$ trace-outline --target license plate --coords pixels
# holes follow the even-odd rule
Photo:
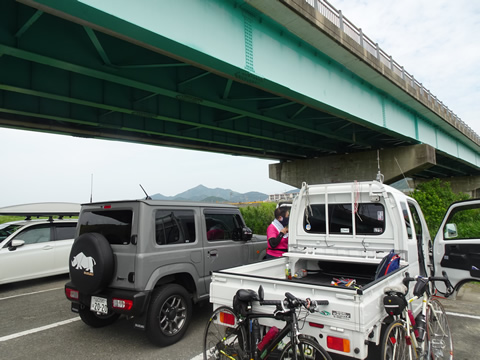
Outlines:
[[[90,310],[94,312],[105,314],[108,314],[108,311],[107,300],[108,299],[99,297],[93,296],[91,298],[91,303]]]

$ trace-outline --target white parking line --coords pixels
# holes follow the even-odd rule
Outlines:
[[[1,337],[0,338],[0,342],[4,342],[9,340],[39,332],[50,329],[56,327],[64,325],[80,320],[80,317],[76,317],[68,320],[62,321],[48,325],[40,327],[9,335]]]
[[[465,314],[460,313],[446,312],[447,315],[461,317],[465,317],[474,319],[479,320],[480,320],[480,316]]]
[[[8,297],[0,298],[0,301],[24,296],[33,295],[45,292],[57,290],[65,288],[63,287],[58,287],[60,288],[55,288],[34,292],[22,294],[10,296]]]
[[[201,353],[192,358],[189,360],[203,360],[203,353]]]

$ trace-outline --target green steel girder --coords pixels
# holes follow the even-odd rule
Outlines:
[[[34,96],[38,98],[43,98],[68,103],[85,106],[108,111],[100,115],[103,117],[113,112],[134,115],[141,115],[142,117],[191,126],[192,127],[183,131],[183,132],[201,128],[213,130],[221,132],[226,132],[232,134],[245,136],[249,138],[255,138],[268,141],[291,145],[297,145],[300,140],[295,141],[276,138],[272,138],[268,136],[256,135],[252,132],[240,131],[206,124],[198,125],[198,122],[184,120],[177,118],[167,117],[133,108],[128,108],[117,106],[78,99],[71,96],[64,96],[37,90],[23,88],[0,84],[0,90],[8,91],[10,92]],[[304,143],[302,146],[307,148],[318,149],[318,146],[310,145]],[[144,102],[147,99],[143,98]]]
[[[155,94],[172,97],[185,101],[201,102],[205,106],[209,106],[259,120],[263,123],[269,122],[277,126],[281,126],[347,143],[352,143],[353,136],[340,134],[334,129],[329,132],[329,128],[320,124],[315,126],[310,124],[303,126],[288,120],[263,115],[261,109],[255,108],[267,99],[271,99],[276,97],[262,97],[255,100],[255,107],[233,107],[229,105],[236,100],[220,102],[216,99],[210,100],[201,97],[205,87],[201,85],[200,94],[194,94],[190,88],[190,93],[175,91],[143,82],[143,83],[132,81],[123,76],[118,76],[110,72],[100,71],[75,64],[71,62],[64,61],[15,48],[3,46],[0,50],[1,53],[67,70],[77,72],[104,80],[142,89],[152,92],[151,96]],[[89,41],[93,44],[94,52],[100,55],[101,63],[96,65],[105,69],[104,65],[110,65],[114,69],[153,68],[157,65],[162,66],[165,64],[140,64],[122,65],[114,64],[107,53],[106,47],[102,46],[100,38],[107,39],[103,33],[98,35],[92,30],[84,27]],[[206,73],[199,74],[177,82],[175,86],[180,87],[203,77]],[[310,148],[304,134],[300,134],[302,141],[296,144],[300,148],[304,147]],[[312,148],[318,148],[319,151],[336,152],[339,147],[322,148],[316,145]],[[358,143],[365,148],[371,147],[370,142],[357,139]],[[231,89],[232,81],[228,78],[226,87]],[[277,109],[285,105],[275,105],[270,109]],[[318,137],[313,141],[318,144]],[[224,90],[224,98],[228,92]],[[66,44],[60,47],[65,49]],[[64,50],[63,54],[69,52]]]
[[[117,75],[86,68],[36,54],[32,54],[25,51],[0,45],[0,53],[16,57],[20,59],[33,61],[37,63],[54,67],[58,69],[67,70],[94,78],[147,91],[153,94],[165,96],[171,98],[180,99],[186,102],[198,103],[205,106],[242,115],[249,118],[261,120],[265,122],[315,134],[325,136],[326,128],[316,131],[315,128],[308,128],[281,120],[277,119],[237,107],[195,97],[191,95],[136,81],[118,77]],[[322,149],[319,145],[309,146],[307,141],[303,138],[295,143],[297,146],[315,148],[330,151],[332,149]],[[327,137],[348,142],[352,140],[336,135],[332,131]],[[263,140],[278,141],[282,141],[277,138],[265,136]],[[270,110],[280,108],[285,104],[281,104],[270,107]],[[272,97],[263,98],[260,101],[270,101]],[[205,75],[201,74],[202,76],[198,75],[194,78],[199,79]],[[169,118],[165,118],[166,121],[174,121],[174,119]],[[219,128],[216,130],[227,131]],[[191,77],[188,81],[194,81]],[[291,105],[292,101],[286,104]],[[207,125],[198,125],[204,127]],[[190,125],[195,126],[192,122]]]

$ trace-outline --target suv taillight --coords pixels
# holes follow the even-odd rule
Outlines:
[[[65,288],[65,293],[67,298],[73,300],[78,300],[79,298],[79,291],[73,289],[67,288]]]
[[[113,305],[112,303],[113,308],[130,311],[133,306],[133,301],[131,300],[123,299],[113,298]]]

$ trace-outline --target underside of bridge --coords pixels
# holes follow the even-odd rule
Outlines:
[[[295,187],[301,188],[302,182],[313,183],[334,183],[354,180],[363,181],[378,179],[387,184],[391,184],[403,179],[407,180],[407,187],[413,188],[420,183],[435,178],[440,178],[451,183],[452,191],[463,192],[476,196],[480,187],[480,176],[472,176],[468,173],[457,172],[458,176],[445,176],[445,165],[449,160],[445,158],[429,145],[420,144],[411,146],[403,146],[375,151],[356,152],[352,154],[332,155],[311,159],[271,164],[269,170],[271,178]]]
[[[296,186],[303,183],[374,179],[378,169],[377,156],[379,152],[382,171],[390,182],[403,175],[423,179],[435,177],[447,178],[480,175],[479,167],[423,145],[419,141],[379,126],[366,123],[332,108],[315,104],[249,72],[215,60],[205,55],[104,13],[96,12],[79,2],[74,5],[98,21],[93,23],[46,6],[45,1],[0,1],[0,126],[83,137],[116,140],[277,160],[279,164],[270,166],[270,174],[273,179]],[[139,38],[152,40],[147,43]],[[120,33],[119,28],[129,30]]]

